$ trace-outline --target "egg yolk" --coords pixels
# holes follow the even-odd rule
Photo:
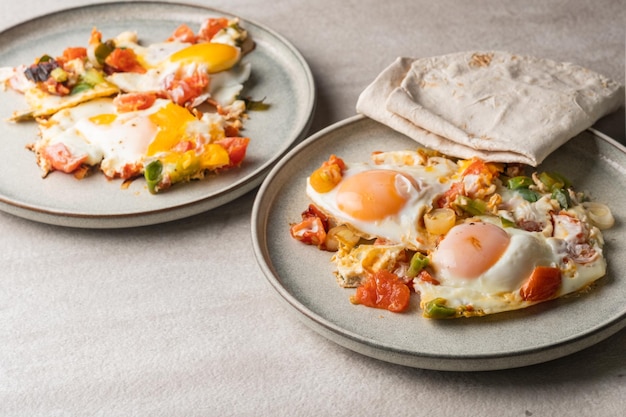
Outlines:
[[[89,120],[93,123],[97,125],[109,125],[113,123],[116,119],[117,115],[109,113],[110,114],[102,114],[90,117]]]
[[[218,43],[198,43],[178,51],[171,55],[169,60],[172,62],[179,62],[183,64],[194,63],[204,63],[208,68],[208,73],[214,73],[227,70],[234,66],[239,59],[240,55],[239,49],[230,45]]]
[[[465,279],[476,279],[495,264],[505,251],[510,241],[510,237],[502,228],[489,223],[473,222],[454,226],[442,241],[433,255],[433,260],[438,269],[446,269],[453,277]]]
[[[147,156],[151,156],[161,152],[165,152],[171,149],[186,137],[185,129],[188,123],[196,120],[194,116],[185,108],[172,103],[169,103],[165,106],[149,116],[150,120],[159,128],[157,135],[147,148]]]
[[[404,207],[413,188],[411,180],[399,172],[391,170],[371,170],[359,173],[344,179],[339,186],[336,197],[337,206],[342,211],[356,219],[367,221],[380,220],[396,214]]]

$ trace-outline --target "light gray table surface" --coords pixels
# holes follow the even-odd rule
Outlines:
[[[354,353],[318,335],[290,313],[265,280],[253,254],[249,222],[256,189],[232,202],[206,213],[164,224],[130,229],[94,230],[45,225],[0,212],[0,416],[23,416],[341,416],[619,416],[626,410],[626,329],[582,351],[549,362],[516,369],[481,372],[444,372],[403,367]],[[214,7],[271,28],[291,42],[307,60],[317,85],[318,103],[309,134],[355,114],[356,99],[365,86],[398,56],[428,56],[473,49],[499,49],[577,63],[624,83],[626,6],[625,1],[516,1],[400,1],[198,0],[186,2]],[[3,0],[0,6],[0,31],[46,13],[97,2],[78,0]],[[597,124],[599,130],[624,143],[624,109]]]

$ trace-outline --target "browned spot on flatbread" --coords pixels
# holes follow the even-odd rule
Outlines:
[[[438,87],[439,83],[432,81],[421,80],[420,83],[420,88],[424,88],[423,89],[427,88],[431,88]]]
[[[476,53],[474,54],[473,54],[469,62],[469,66],[472,67],[485,67],[489,66],[491,62],[493,57],[493,53],[481,54]]]

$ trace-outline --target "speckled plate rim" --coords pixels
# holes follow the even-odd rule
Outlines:
[[[324,159],[324,155],[313,155],[312,151],[322,148],[329,153],[334,152],[338,140],[377,129],[389,136],[403,136],[367,118],[357,115],[332,125],[308,138],[291,151],[273,168],[260,187],[253,206],[251,219],[253,248],[259,265],[267,281],[287,307],[288,311],[317,333],[346,348],[367,356],[392,363],[419,368],[446,371],[484,371],[514,368],[541,363],[569,355],[593,345],[614,334],[626,326],[626,306],[622,305],[604,317],[599,315],[583,328],[552,338],[549,334],[540,342],[519,348],[488,352],[469,347],[465,351],[447,352],[422,351],[419,347],[398,346],[376,333],[379,329],[349,328],[342,316],[353,314],[350,319],[375,320],[380,310],[369,309],[363,311],[362,306],[348,306],[348,293],[335,297],[331,292],[341,293],[345,291],[337,286],[332,276],[323,278],[334,282],[321,284],[330,288],[321,289],[319,297],[333,298],[326,302],[343,304],[325,309],[321,307],[326,301],[311,302],[317,296],[298,293],[295,282],[299,280],[319,279],[319,275],[329,274],[330,254],[320,257],[316,249],[290,242],[288,223],[296,220],[308,201],[304,195],[295,197],[290,194],[294,185],[287,182],[306,179],[307,167],[293,165],[300,154],[311,153],[311,160]],[[573,311],[582,309],[581,303],[593,305],[607,295],[619,306],[618,297],[626,297],[626,283],[612,271],[625,270],[626,259],[620,255],[622,242],[618,237],[626,212],[620,208],[616,214],[620,227],[605,234],[611,250],[608,255],[611,275],[596,293],[592,291],[582,299],[552,301],[529,309],[481,318],[453,320],[461,325],[434,324],[435,334],[442,328],[453,336],[457,332],[460,338],[465,337],[468,331],[476,333],[473,341],[480,340],[482,333],[491,326],[502,327],[502,337],[508,337],[507,328],[515,329],[535,321],[542,322],[546,316],[558,325],[561,318]],[[626,148],[600,132],[590,129],[580,134],[580,143],[590,138],[599,146],[605,148],[593,161],[620,174],[620,181],[626,183]],[[400,327],[407,325],[406,316],[397,316],[386,314],[392,320],[402,320]],[[572,140],[563,147],[573,147],[576,155],[577,140]],[[420,317],[412,317],[417,322],[427,320]],[[316,269],[316,262],[326,263]],[[294,259],[290,258],[289,250],[294,252]],[[316,259],[307,263],[308,256]],[[410,144],[410,139],[406,138],[403,143]],[[485,339],[484,344],[496,342]],[[293,173],[300,169],[305,170],[299,174]],[[292,198],[295,202],[284,202]],[[283,242],[277,246],[276,240]]]
[[[234,169],[221,176],[184,185],[169,195],[149,196],[144,185],[136,180],[131,186],[134,190],[122,190],[118,181],[113,185],[98,173],[90,186],[96,189],[85,192],[85,185],[69,176],[65,178],[45,179],[47,189],[38,190],[41,174],[35,166],[34,157],[23,153],[23,145],[11,150],[0,163],[0,210],[21,217],[39,222],[71,227],[92,228],[125,228],[162,223],[202,213],[234,200],[258,186],[274,163],[305,137],[312,122],[317,100],[314,80],[310,68],[302,55],[287,39],[269,28],[240,16],[196,4],[161,2],[140,2],[124,1],[88,5],[61,10],[22,22],[1,32],[0,66],[16,65],[15,56],[21,54],[34,60],[34,54],[47,52],[31,46],[48,34],[45,30],[39,40],[31,28],[44,29],[65,41],[66,36],[59,33],[66,28],[58,22],[68,22],[68,32],[75,31],[81,34],[76,44],[85,44],[92,26],[107,29],[107,24],[133,31],[133,23],[139,24],[138,32],[142,41],[142,26],[164,21],[172,23],[163,28],[152,29],[169,35],[179,23],[187,23],[194,27],[199,20],[209,16],[238,17],[256,42],[256,50],[244,58],[252,63],[254,78],[256,69],[262,68],[282,79],[272,79],[269,74],[257,74],[257,84],[244,91],[254,98],[264,98],[271,103],[276,99],[287,98],[288,103],[275,103],[264,113],[254,111],[243,132],[252,139],[246,160],[238,173]],[[15,137],[20,128],[2,123],[0,129],[6,137]],[[16,155],[20,165],[18,169],[6,172],[10,157],[14,160]],[[19,190],[14,183],[17,172],[27,184]],[[55,192],[71,196],[66,204],[61,198],[56,200]],[[25,45],[31,49],[27,55],[15,51]],[[255,156],[255,142],[265,147]],[[29,126],[28,130],[31,143],[35,126]],[[95,200],[93,206],[83,201]],[[109,32],[104,37],[118,34]],[[58,45],[60,50],[68,45]],[[272,120],[261,121],[266,116]],[[2,104],[7,108],[14,104]],[[81,18],[83,23],[74,23]],[[10,101],[3,97],[2,102]],[[276,129],[277,124],[284,128]]]

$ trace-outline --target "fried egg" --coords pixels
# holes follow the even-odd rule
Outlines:
[[[316,191],[308,179],[306,191],[312,202],[337,224],[345,224],[366,238],[382,238],[392,243],[402,243],[413,249],[424,249],[430,246],[428,241],[423,240],[420,221],[424,213],[431,208],[433,199],[448,187],[447,181],[457,170],[456,164],[444,158],[432,158],[432,163],[426,166],[418,164],[406,164],[399,158],[384,158],[378,155],[376,160],[381,163],[352,163],[347,165],[340,182],[330,191],[323,193]]]
[[[446,312],[452,316],[470,316],[490,314],[527,307],[538,302],[559,297],[583,289],[605,274],[606,264],[598,244],[587,248],[595,254],[584,263],[574,262],[572,249],[576,238],[572,236],[545,237],[542,233],[502,226],[490,221],[472,221],[456,225],[450,230],[430,256],[430,264],[435,282],[415,279],[414,288],[420,295],[420,303],[426,316],[442,314]],[[537,300],[525,298],[522,290],[537,267],[557,268],[560,272],[561,282],[557,289],[544,299]]]
[[[165,99],[157,99],[153,105],[146,109],[126,112],[118,112],[113,99],[98,99],[59,112],[40,124],[40,139],[34,147],[38,157],[38,163],[46,173],[54,169],[70,172],[76,167],[72,165],[64,166],[54,152],[62,150],[65,157],[92,166],[98,165],[105,175],[112,178],[130,178],[141,174],[143,167],[153,159],[175,151],[180,144],[185,144],[186,151],[190,143],[195,151],[193,157],[199,160],[208,160],[204,152],[209,151],[211,142],[224,138],[223,121],[217,115],[206,113],[199,119],[186,109]]]
[[[125,32],[116,37],[114,41],[117,47],[133,49],[140,64],[146,69],[146,73],[124,72],[116,72],[106,78],[124,92],[159,92],[167,90],[168,84],[174,77],[182,79],[193,77],[195,72],[209,74],[210,80],[205,90],[191,105],[196,106],[210,97],[223,107],[233,103],[243,88],[243,83],[250,77],[250,64],[237,65],[241,57],[241,49],[233,44],[218,42],[208,42],[193,44],[176,41],[157,43],[144,46],[139,44],[134,33],[130,32]]]
[[[370,285],[379,271],[394,274],[400,284],[411,286],[419,297],[423,316],[430,318],[452,318],[478,316],[525,308],[535,304],[585,290],[606,274],[602,230],[612,227],[615,221],[608,207],[573,189],[559,173],[535,172],[527,177],[518,165],[486,164],[478,159],[456,160],[422,150],[375,153],[368,163],[347,163],[334,155],[308,178],[306,191],[313,204],[302,215],[302,222],[293,224],[290,230],[294,239],[334,252],[330,261],[337,267],[334,272],[340,287],[357,287],[357,292]],[[392,296],[376,283],[377,296]]]
[[[61,96],[48,94],[35,86],[27,90],[24,95],[29,107],[28,112],[16,112],[13,119],[17,120],[25,116],[32,117],[42,117],[51,115],[63,109],[72,107],[88,101],[104,97],[109,97],[119,92],[119,88],[112,84],[106,82],[96,85],[92,88],[72,95]]]
[[[40,117],[46,117],[66,108],[75,106],[84,102],[103,97],[109,97],[117,94],[120,90],[118,87],[102,78],[100,82],[96,84],[91,88],[73,94],[60,96],[51,94],[39,88],[36,83],[26,78],[24,72],[28,66],[20,65],[16,67],[10,67],[0,68],[0,85],[4,88],[10,87],[13,90],[23,94],[28,108],[23,110],[16,110],[11,116],[10,120],[15,121],[27,120]],[[79,60],[76,60],[76,66],[81,66]]]

